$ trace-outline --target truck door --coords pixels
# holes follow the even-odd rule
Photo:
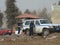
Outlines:
[[[35,28],[34,32],[36,33],[40,33],[40,24],[38,20],[36,20],[35,23]]]

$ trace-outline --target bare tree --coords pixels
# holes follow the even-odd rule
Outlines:
[[[48,19],[51,23],[51,17],[46,8],[43,8],[41,12],[39,12],[40,19],[41,18]]]
[[[23,13],[31,14],[31,13],[29,9],[25,9],[27,10]]]
[[[37,14],[36,10],[33,10],[32,13],[33,15],[37,15]]]

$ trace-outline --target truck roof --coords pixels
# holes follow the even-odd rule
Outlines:
[[[37,20],[35,19],[22,19],[25,20]],[[48,19],[43,19],[39,18],[39,20],[46,20]]]
[[[22,19],[23,23],[24,21],[28,21],[39,20],[49,20],[47,19]]]

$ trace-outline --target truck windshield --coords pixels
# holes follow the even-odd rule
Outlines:
[[[41,24],[49,24],[51,23],[47,20],[40,20]]]

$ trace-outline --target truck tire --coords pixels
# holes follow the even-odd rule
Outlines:
[[[42,33],[43,38],[46,38],[49,34],[49,30],[47,29],[43,29],[43,35]]]

